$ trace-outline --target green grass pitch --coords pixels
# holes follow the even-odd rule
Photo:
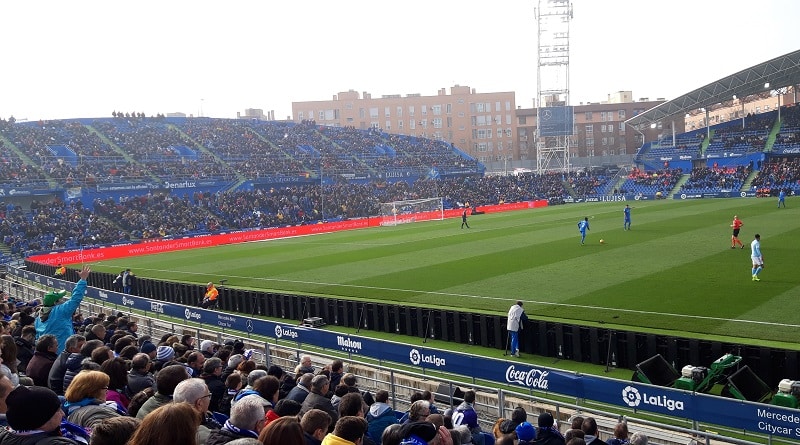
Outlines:
[[[130,266],[136,276],[199,283],[227,279],[227,286],[360,299],[503,314],[516,299],[523,300],[530,317],[635,329],[666,331],[675,335],[720,336],[747,343],[797,348],[800,255],[800,210],[790,198],[787,209],[776,209],[776,199],[719,199],[711,200],[628,201],[632,208],[632,231],[622,231],[623,203],[589,203],[469,217],[470,229],[460,229],[460,218],[438,221],[368,229],[104,261],[92,265],[95,270],[113,273]],[[751,281],[750,240],[759,232],[766,266],[759,282]],[[746,249],[730,249],[731,222],[735,213],[745,222],[740,237]],[[585,216],[590,217],[591,229],[582,247],[576,223]]]

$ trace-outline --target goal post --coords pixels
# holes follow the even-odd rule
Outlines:
[[[441,197],[433,198],[388,202],[380,204],[380,212],[379,216],[381,219],[380,225],[385,226],[394,226],[398,224],[410,223],[423,221],[442,220],[444,219],[443,201]]]

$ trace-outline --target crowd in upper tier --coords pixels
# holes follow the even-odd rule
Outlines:
[[[479,162],[444,141],[388,134],[376,129],[360,130],[353,127],[335,127],[319,126],[313,121],[305,121],[299,124],[228,119],[145,118],[141,114],[123,115],[115,112],[112,119],[62,120],[18,123],[0,119],[0,146],[3,156],[0,160],[0,184],[19,184],[21,180],[60,187],[89,186],[100,183],[139,182],[158,182],[194,179],[225,181],[281,176],[306,177],[324,174],[331,176],[349,175],[363,177],[382,178],[398,170],[416,175],[427,174],[433,169],[439,172],[457,171],[475,174],[480,171]],[[17,171],[22,164],[26,171]]]

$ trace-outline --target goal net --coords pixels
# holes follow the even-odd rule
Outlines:
[[[444,216],[442,197],[424,199],[397,201],[393,202],[381,203],[379,215],[381,219],[380,225],[385,226],[393,226],[399,224],[436,220],[442,220]]]

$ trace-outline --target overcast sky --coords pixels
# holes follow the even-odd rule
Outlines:
[[[151,114],[177,112],[231,119],[248,107],[275,111],[278,120],[290,115],[292,101],[327,100],[339,92],[351,89],[378,97],[388,94],[436,95],[437,89],[466,84],[480,92],[515,91],[517,106],[530,107],[536,94],[536,0],[420,0],[184,1],[39,1],[7,0],[0,2],[0,118],[37,119],[109,116],[114,109]],[[573,0],[574,16],[570,26],[571,103],[604,101],[609,93],[631,89],[634,98],[672,98],[737,71],[800,48],[800,0],[676,0],[665,2],[634,0]]]

